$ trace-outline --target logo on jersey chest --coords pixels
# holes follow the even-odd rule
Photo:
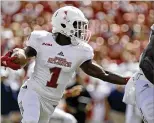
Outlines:
[[[49,58],[48,60],[48,63],[50,63],[58,65],[67,67],[71,67],[72,63],[73,62],[69,62],[64,58],[57,57],[53,58]]]
[[[50,43],[42,43],[42,45],[51,46],[53,45]]]

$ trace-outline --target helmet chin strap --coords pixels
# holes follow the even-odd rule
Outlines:
[[[79,44],[79,41],[77,41],[76,37],[71,35],[68,35],[62,31],[60,31],[60,33],[68,37],[70,37],[71,41],[71,44],[75,46]]]

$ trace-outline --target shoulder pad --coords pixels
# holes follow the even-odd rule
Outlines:
[[[38,38],[46,36],[50,33],[49,32],[42,30],[36,30],[30,33],[32,34],[30,35],[37,36]]]
[[[85,51],[89,51],[93,52],[93,49],[89,44],[85,43],[80,43],[78,47],[81,49],[83,49]]]

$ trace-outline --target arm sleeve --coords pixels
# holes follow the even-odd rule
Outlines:
[[[33,31],[29,37],[29,38],[26,42],[26,46],[29,46],[33,48],[38,52],[39,50],[39,43],[38,39],[39,41],[39,36],[40,36],[38,32]]]

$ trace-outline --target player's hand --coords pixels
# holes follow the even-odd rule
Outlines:
[[[12,50],[10,51],[9,52],[4,55],[6,56],[2,56],[1,59],[1,65],[6,67],[6,61],[10,60],[11,56],[13,52]]]
[[[74,86],[74,87],[70,89],[65,91],[64,95],[65,99],[67,97],[74,97],[80,95],[80,94],[82,90],[82,86],[80,85],[76,85],[78,86]]]
[[[17,70],[21,68],[21,66],[17,64],[13,63],[13,60],[17,59],[15,58],[17,57],[11,57],[11,56],[13,52],[12,50],[10,51],[6,54],[6,55],[1,57],[1,65],[5,67],[8,67],[14,70]]]
[[[74,97],[80,95],[80,94],[82,90],[82,86],[80,85],[78,85],[76,86],[71,89],[72,93],[71,92],[72,97]]]
[[[127,83],[131,77],[125,77],[126,83],[127,85]]]

